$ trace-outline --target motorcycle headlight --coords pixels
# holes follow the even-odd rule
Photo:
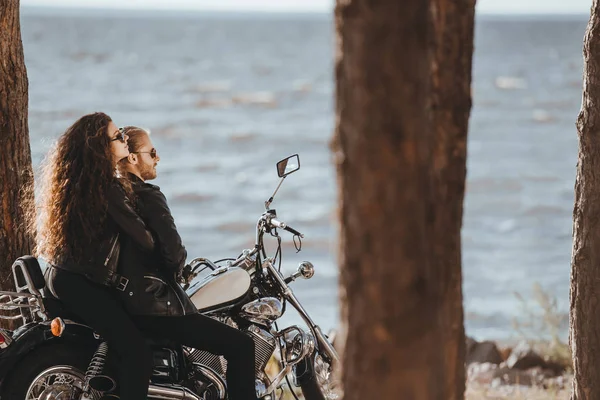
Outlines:
[[[246,317],[249,320],[256,323],[262,324],[273,321],[281,317],[283,311],[283,307],[279,299],[271,297],[258,299],[246,304],[242,308],[242,315]]]

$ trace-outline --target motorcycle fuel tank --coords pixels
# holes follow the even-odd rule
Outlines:
[[[250,275],[243,269],[234,267],[228,268],[223,267],[214,271],[205,278],[195,283],[188,288],[187,293],[191,300],[198,310],[213,309],[219,308],[219,306],[226,306],[231,304],[245,295],[250,288],[251,282]]]

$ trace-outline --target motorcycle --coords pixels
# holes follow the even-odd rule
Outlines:
[[[341,398],[341,386],[338,381],[339,357],[329,338],[311,318],[289,285],[298,278],[310,279],[316,270],[309,261],[302,262],[295,273],[285,278],[281,271],[282,254],[280,230],[291,232],[297,250],[301,251],[301,241],[304,235],[278,219],[276,210],[269,208],[286,177],[300,169],[300,160],[297,154],[277,162],[277,171],[280,181],[274,193],[265,203],[265,211],[257,221],[254,248],[245,250],[238,257],[214,261],[198,257],[189,263],[181,285],[200,312],[247,333],[255,342],[255,384],[257,399],[276,400],[287,384],[291,396],[298,398],[292,386],[299,387],[306,400],[331,400]],[[23,325],[14,330],[0,329],[0,400],[97,400],[118,399],[118,383],[114,377],[115,363],[107,343],[77,316],[69,314],[47,288],[39,261],[31,255],[16,260],[12,267],[16,292],[0,292],[0,319],[23,321]],[[223,357],[172,342],[147,338],[153,353],[153,370],[148,393],[148,399],[164,399],[223,400],[227,398],[226,361]],[[297,311],[309,330],[294,325],[279,329],[277,322],[285,313],[288,303]],[[274,255],[268,257],[264,238],[270,236],[278,243]]]

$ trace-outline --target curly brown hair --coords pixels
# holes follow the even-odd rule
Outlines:
[[[111,119],[108,115],[99,112],[83,116],[65,131],[48,155],[42,168],[42,183],[40,195],[39,220],[37,227],[37,243],[36,254],[42,256],[50,263],[59,264],[69,260],[76,262],[88,261],[86,255],[93,253],[94,244],[105,237],[104,227],[107,216],[108,201],[106,196],[111,186],[115,181],[115,167],[110,149],[110,141],[107,129]]]

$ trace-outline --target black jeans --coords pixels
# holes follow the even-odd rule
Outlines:
[[[119,359],[119,374],[120,396],[121,400],[146,400],[148,391],[149,381],[152,371],[152,357],[145,338],[133,322],[132,318],[126,313],[117,298],[114,290],[94,283],[82,276],[68,271],[56,270],[52,282],[55,292],[68,310],[77,315],[108,342],[109,349],[114,351]]]
[[[161,338],[173,340],[184,345],[200,350],[204,350],[216,355],[223,355],[227,361],[227,383],[229,400],[256,400],[254,368],[255,358],[255,347],[252,338],[245,333],[213,319],[199,314],[190,314],[185,316],[174,317],[152,316],[138,316],[133,318],[142,332]]]

